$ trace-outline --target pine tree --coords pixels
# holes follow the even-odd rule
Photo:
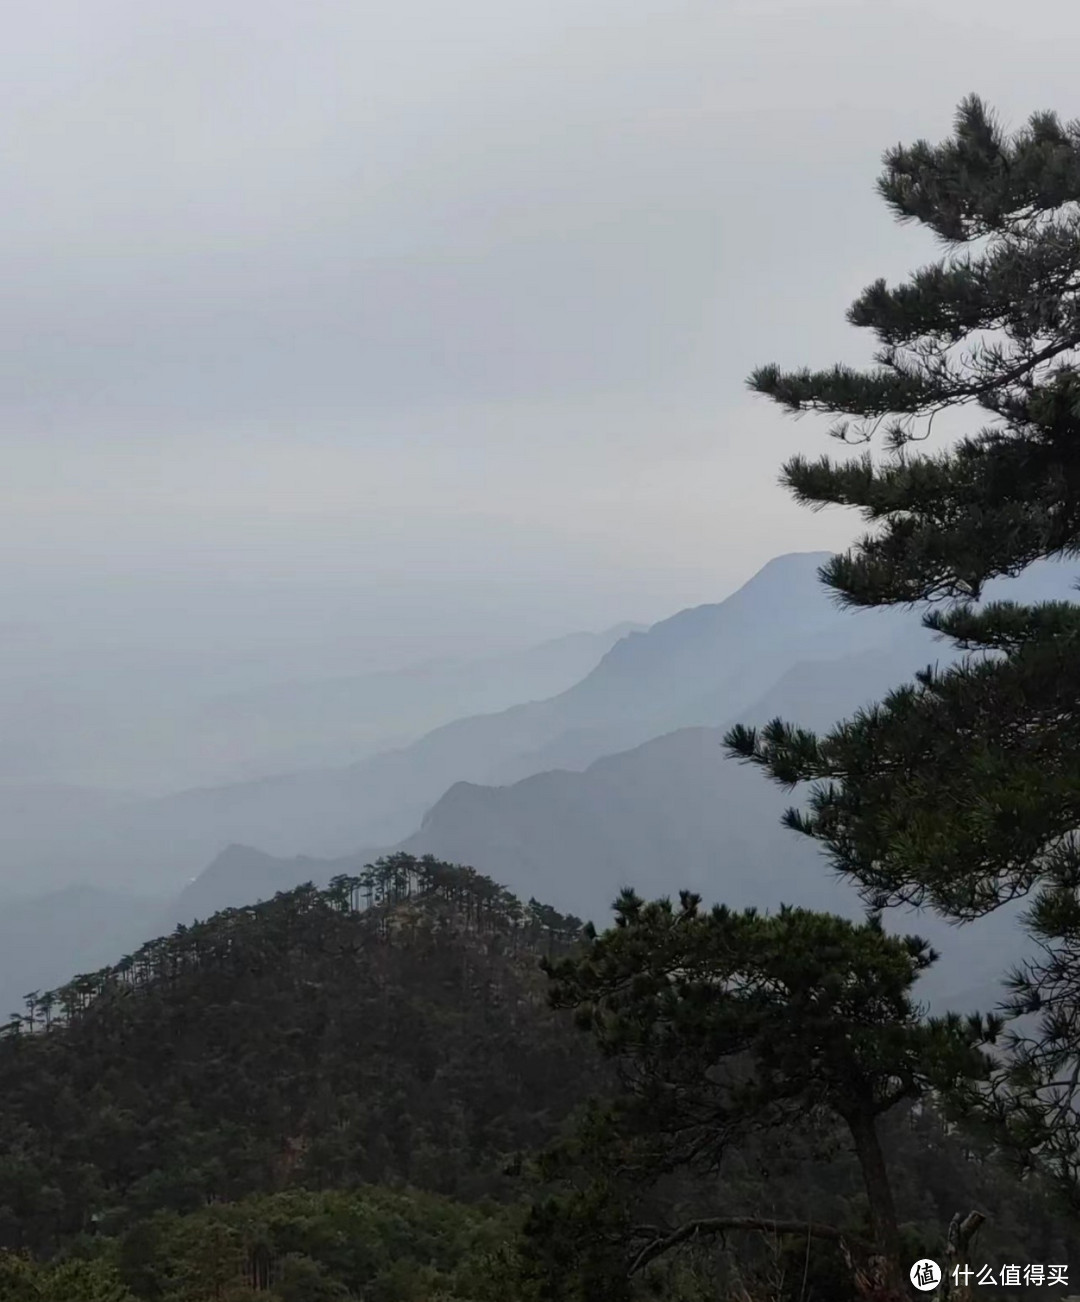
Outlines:
[[[843,1227],[762,1217],[760,1208],[731,1208],[663,1228],[636,1227],[620,1209],[615,1186],[622,1185],[636,1203],[658,1182],[680,1173],[723,1174],[727,1148],[757,1132],[806,1130],[811,1122],[845,1132],[861,1171],[870,1215],[862,1252],[888,1298],[905,1296],[900,1230],[881,1140],[881,1119],[902,1102],[986,1078],[990,1062],[976,1045],[984,1027],[954,1016],[924,1020],[912,998],[912,985],[937,957],[919,937],[888,937],[877,920],[859,924],[826,914],[784,907],[775,917],[700,906],[700,898],[684,891],[678,909],[667,899],[648,905],[628,890],[617,900],[615,927],[595,938],[583,955],[548,964],[554,1005],[576,1009],[579,1022],[619,1066],[623,1090],[610,1111],[594,1110],[578,1145],[593,1178],[585,1194],[569,1203],[570,1217],[540,1207],[530,1227],[534,1243],[546,1250],[554,1236],[560,1245],[554,1261],[539,1255],[565,1281],[567,1244],[577,1236],[583,1245],[576,1268],[629,1279],[680,1245],[743,1229],[845,1242]]]
[[[785,372],[770,364],[752,374],[750,386],[792,412],[826,412],[837,418],[829,433],[849,444],[884,436],[884,451],[844,460],[793,458],[782,478],[799,503],[856,507],[873,531],[822,569],[822,579],[848,607],[932,603],[923,621],[968,654],[946,671],[931,668],[822,737],[777,719],[760,730],[737,726],[726,738],[731,753],[758,764],[787,789],[810,781],[808,809],[788,811],[788,825],[816,839],[874,910],[900,903],[929,904],[955,920],[972,920],[1018,897],[1029,897],[1028,922],[1043,956],[1013,976],[1013,1012],[1041,1011],[1039,1033],[1016,1041],[1013,1085],[1026,1091],[1025,1140],[1056,1148],[1062,1175],[1080,1148],[1061,1139],[1064,1122],[1075,1128],[1074,1098],[1080,1061],[1080,606],[1068,601],[1028,606],[1002,602],[976,605],[989,578],[1017,574],[1038,558],[1073,558],[1080,550],[1080,128],[1044,111],[1010,137],[976,96],[961,103],[952,137],[936,147],[924,141],[888,151],[878,190],[900,221],[918,221],[943,241],[945,255],[893,288],[877,280],[850,307],[849,322],[872,331],[879,342],[872,368]],[[967,405],[987,414],[987,425],[935,453],[916,453],[913,444],[929,439],[936,414]]]

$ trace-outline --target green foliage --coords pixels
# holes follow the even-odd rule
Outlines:
[[[978,1019],[924,1019],[912,999],[912,984],[934,957],[921,939],[888,937],[877,920],[861,923],[787,907],[773,917],[716,907],[704,913],[698,897],[684,891],[677,909],[668,898],[648,905],[629,890],[617,902],[615,924],[579,955],[548,964],[554,1005],[571,1008],[618,1068],[621,1090],[609,1106],[594,1106],[552,1162],[584,1177],[578,1187],[535,1208],[527,1228],[533,1274],[552,1295],[572,1277],[582,1298],[593,1297],[591,1278],[608,1280],[612,1299],[632,1296],[630,1280],[672,1250],[710,1236],[747,1231],[801,1234],[837,1242],[841,1227],[801,1220],[787,1221],[727,1202],[680,1224],[658,1224],[648,1213],[648,1203],[663,1182],[717,1179],[729,1151],[761,1133],[813,1133],[834,1142],[843,1127],[857,1155],[867,1200],[868,1228],[844,1228],[848,1242],[870,1241],[898,1272],[900,1237],[889,1174],[882,1153],[879,1119],[902,1102],[987,1078],[992,1065],[979,1046],[984,1030]]]
[[[420,1302],[437,1298],[445,1302],[486,1302],[502,1296],[495,1264],[503,1245],[514,1236],[518,1218],[513,1211],[489,1204],[468,1206],[416,1191],[364,1188],[349,1192],[288,1191],[210,1207],[188,1215],[161,1211],[125,1234],[116,1251],[119,1273],[138,1298],[166,1302],[190,1302],[230,1291],[231,1295],[264,1298],[269,1302]]]
[[[912,1000],[911,986],[936,957],[922,939],[887,937],[877,919],[858,925],[837,916],[784,907],[773,917],[719,907],[702,912],[699,897],[685,892],[677,909],[668,898],[648,905],[629,890],[617,901],[615,927],[594,940],[584,955],[545,965],[553,978],[553,1003],[577,1009],[579,1023],[592,1029],[604,1053],[622,1058],[623,1079],[643,1102],[652,1126],[665,1105],[658,1081],[678,1084],[680,1106],[695,1088],[708,1112],[708,1126],[720,1139],[731,1129],[744,1134],[748,1125],[767,1125],[824,1105],[842,1116],[864,1111],[876,1115],[902,1099],[986,1073],[988,1062],[976,1047],[985,1035],[982,1024],[953,1018],[924,1020]],[[721,1060],[738,1060],[749,1069],[739,1077],[715,1084],[709,1074]]]
[[[840,504],[857,508],[874,530],[823,568],[822,577],[846,605],[873,606],[946,600],[952,605],[926,613],[925,623],[969,653],[947,671],[932,669],[822,737],[777,719],[763,729],[734,728],[726,739],[731,753],[758,765],[785,787],[811,783],[807,809],[788,811],[789,826],[820,841],[839,872],[858,885],[874,910],[902,903],[929,904],[954,919],[971,920],[1018,897],[1031,897],[1025,921],[1040,944],[1039,958],[1013,975],[1009,1014],[1038,1013],[1035,1030],[1014,1027],[1006,1039],[1010,1071],[988,1106],[1014,1150],[1038,1154],[1080,1203],[1080,1127],[1078,1120],[1080,964],[1080,606],[1073,603],[974,605],[990,577],[1017,574],[1035,559],[1080,555],[1080,126],[1042,112],[1009,138],[977,97],[961,104],[951,140],[889,150],[878,190],[901,220],[917,220],[946,243],[946,255],[894,289],[877,280],[851,307],[850,323],[873,331],[879,344],[872,369],[783,372],[773,364],[755,371],[749,384],[791,412],[818,411],[838,415],[834,436],[867,443],[883,428],[887,455],[878,461],[868,452],[848,462],[797,457],[784,466],[784,479],[796,499],[814,508]],[[935,413],[968,403],[989,414],[992,423],[934,455],[915,455],[912,442],[929,437]]]
[[[160,1208],[189,1213],[207,1204],[300,1185],[325,1189],[396,1180],[469,1199],[514,1189],[504,1170],[511,1155],[549,1141],[599,1071],[559,1016],[547,1010],[538,957],[572,947],[581,925],[537,904],[523,906],[473,870],[402,856],[385,862],[364,879],[339,879],[325,892],[305,886],[254,908],[233,910],[149,945],[117,967],[76,981],[58,993],[50,1027],[0,1040],[0,1246],[47,1250],[82,1231],[112,1232]]]
[[[789,1302],[816,1302],[794,1290],[804,1268],[832,1302],[845,1302],[831,1245],[750,1233],[686,1243],[628,1277],[627,1250],[642,1225],[670,1228],[725,1208],[748,1208],[770,1220],[827,1220],[858,1235],[871,1221],[856,1159],[840,1147],[808,1063],[781,1041],[815,1042],[836,1086],[853,1064],[879,1103],[919,1072],[912,1054],[953,1044],[964,1061],[967,1028],[953,1025],[926,1043],[905,992],[930,956],[920,942],[886,940],[878,930],[788,910],[776,920],[700,909],[691,896],[677,909],[624,897],[612,932],[583,944],[576,922],[534,903],[515,907],[476,874],[401,859],[325,893],[304,888],[147,946],[127,964],[64,989],[49,1017],[0,1046],[0,1221],[11,1244],[33,1246],[39,1257],[0,1257],[0,1302],[430,1302],[541,1302],[545,1299],[704,1302],[742,1288]],[[736,1036],[734,1093],[713,1100],[747,1109],[741,1133],[733,1113],[718,1175],[688,1161],[681,1170],[655,1141],[674,1113],[660,1109],[650,1121],[618,1078],[626,1035],[661,1067],[667,1005],[656,965],[671,961],[679,971],[685,1068],[707,1060],[711,1037]],[[955,1188],[1003,1225],[1024,1225],[1029,1259],[1068,1260],[1043,1207],[990,1161],[970,1162],[952,1137],[921,1113],[918,1130],[890,1126],[903,1102],[883,1113],[882,1142],[895,1171],[904,1233],[929,1240],[952,1213]],[[539,955],[547,955],[564,1003],[584,991],[603,1025],[609,1060],[549,1000]],[[902,1022],[884,1057],[871,1052],[877,1019]],[[626,978],[638,991],[625,1008],[600,987]],[[851,1042],[827,1034],[837,1017],[850,1018]],[[716,1003],[716,978],[728,979],[728,1010]],[[534,1165],[527,1153],[546,1144],[549,1156]],[[584,1104],[579,1125],[563,1125]]]
[[[43,1266],[26,1257],[0,1251],[0,1302],[136,1302],[116,1271],[103,1261],[73,1261]]]

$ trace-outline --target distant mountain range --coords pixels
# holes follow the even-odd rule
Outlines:
[[[352,763],[392,746],[403,745],[456,718],[550,696],[578,682],[624,634],[644,626],[624,623],[598,633],[580,632],[516,650],[465,659],[441,659],[380,672],[330,673],[318,664],[285,677],[281,666],[233,656],[173,657],[147,651],[109,657],[71,649],[64,658],[42,652],[36,666],[25,652],[6,657],[0,668],[0,784],[128,787],[147,796],[185,788],[255,780],[271,774]]]
[[[582,772],[548,771],[499,788],[458,782],[431,808],[418,831],[391,848],[471,864],[523,895],[556,899],[558,906],[602,924],[619,889],[628,884],[647,897],[693,888],[707,900],[772,909],[785,902],[854,915],[862,909],[855,890],[835,877],[813,844],[781,826],[780,814],[799,797],[783,793],[757,772],[725,758],[722,743],[725,727],[683,728],[592,764]],[[917,629],[888,647],[827,662],[807,662],[791,668],[767,694],[728,721],[763,722],[780,715],[820,728],[881,696],[927,660]],[[1015,909],[959,931],[931,915],[891,915],[889,927],[927,936],[941,951],[942,959],[923,985],[936,1003],[992,1003],[1003,968],[1023,957],[1024,943],[1014,923]],[[324,883],[337,873],[358,871],[381,851],[373,849],[331,860],[285,860],[233,845],[175,903],[170,920],[190,922],[219,908],[270,895],[304,879]]]
[[[437,660],[393,671],[278,683],[218,697],[206,703],[192,718],[191,728],[205,749],[213,750],[258,771],[251,776],[353,763],[370,754],[405,745],[426,733],[461,716],[498,711],[520,702],[548,698],[577,682],[624,636],[648,627],[626,622],[597,633],[578,632],[517,651],[471,660]]]
[[[425,814],[418,830],[396,842],[331,858],[274,856],[241,844],[230,845],[179,897],[176,918],[185,921],[248,899],[253,888],[261,898],[309,876],[323,882],[335,873],[357,871],[375,855],[397,848],[467,862],[526,895],[544,891],[579,914],[602,914],[623,883],[651,893],[687,886],[740,903],[754,903],[761,887],[775,881],[792,902],[819,903],[831,887],[812,847],[780,826],[780,813],[792,801],[758,773],[724,758],[721,736],[732,721],[762,722],[779,714],[821,728],[881,696],[926,661],[927,634],[915,623],[889,645],[828,661],[808,661],[792,666],[763,697],[734,711],[719,727],[679,729],[594,762],[581,771],[549,770],[499,787],[456,781]],[[850,903],[850,891],[836,886],[828,908]],[[928,642],[941,655],[946,648]]]
[[[447,719],[557,692],[589,672],[616,641],[640,626],[623,623],[600,633],[576,633],[525,649],[473,661],[432,663],[384,673],[279,684],[213,698],[199,707],[200,721],[176,723],[187,744],[170,735],[157,738],[163,766],[158,781],[178,762],[176,750],[189,743],[204,759],[188,754],[191,766],[206,765],[206,756],[219,753],[236,766],[246,762],[264,772],[273,768],[269,757],[350,756],[354,762],[342,768],[312,768],[273,777],[187,789],[161,799],[54,783],[0,785],[0,892],[83,882],[164,889],[193,875],[230,840],[255,840],[275,849],[327,849],[317,830],[322,825],[332,847],[336,822],[344,820],[342,846],[363,840],[364,824],[354,816],[351,793],[362,777],[362,760],[380,737],[416,735]],[[154,706],[145,703],[147,719],[128,720],[122,700],[105,693],[101,705],[113,711],[92,730],[104,752],[109,752],[111,732],[127,730],[147,743],[154,738]],[[380,827],[378,812],[373,819],[377,837],[401,835],[449,782],[437,784],[400,829]],[[290,842],[287,829],[295,823],[299,836]],[[6,721],[0,683],[0,725]],[[392,755],[383,767],[393,770]]]
[[[455,781],[500,785],[552,768],[582,769],[594,761],[683,726],[719,724],[763,692],[792,665],[811,654],[827,659],[888,640],[911,625],[899,612],[841,613],[815,579],[825,554],[800,554],[776,559],[726,601],[681,612],[646,631],[622,636],[577,683],[558,694],[493,713],[471,715],[440,727],[410,745],[339,767],[313,769],[247,782],[193,789],[151,800],[137,799],[100,813],[66,811],[63,821],[35,820],[16,826],[18,859],[0,858],[0,880],[44,880],[57,885],[86,880],[153,891],[180,885],[230,843],[252,844],[271,853],[331,857],[350,853],[357,845],[390,844],[408,835]]]
[[[780,811],[790,801],[759,774],[724,758],[720,738],[731,722],[762,723],[777,714],[819,729],[870,703],[933,660],[948,661],[954,652],[924,629],[912,610],[842,612],[816,578],[824,553],[777,557],[726,601],[681,612],[646,631],[624,635],[574,686],[549,698],[451,722],[408,746],[350,765],[81,811],[67,847],[48,845],[43,829],[36,850],[40,875],[134,887],[161,900],[161,928],[270,895],[303,880],[325,881],[336,872],[355,871],[383,849],[399,847],[471,864],[517,891],[601,922],[618,887],[630,883],[646,895],[689,887],[735,905],[773,906],[784,901],[849,912],[858,906],[853,891],[835,881],[810,844],[779,826]],[[998,974],[1019,941],[1010,921],[997,917],[966,933],[947,932],[931,918],[916,925],[946,951],[936,979],[950,994],[985,990],[984,972]],[[1073,596],[1073,573],[1065,566],[1041,563],[1016,580],[994,584],[988,595],[1035,601]]]

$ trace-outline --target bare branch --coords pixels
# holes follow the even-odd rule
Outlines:
[[[637,1274],[650,1262],[685,1242],[704,1236],[721,1234],[731,1231],[755,1232],[778,1235],[803,1235],[856,1246],[870,1252],[870,1245],[856,1236],[850,1235],[828,1224],[813,1222],[775,1220],[757,1217],[714,1217],[694,1220],[666,1234],[648,1227],[641,1227],[640,1232],[654,1234],[654,1239],[640,1250],[630,1267],[629,1275]]]

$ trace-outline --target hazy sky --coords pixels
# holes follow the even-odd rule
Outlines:
[[[1035,108],[1080,115],[1080,5],[1059,0],[836,0],[835,4],[744,0],[350,0],[52,0],[8,8],[0,54],[0,555],[11,621],[63,617],[109,626],[202,627],[204,617],[305,619],[330,637],[346,609],[394,644],[500,625],[522,635],[659,616],[722,595],[775,552],[844,544],[858,522],[796,509],[775,484],[779,463],[795,449],[827,447],[820,425],[794,424],[743,390],[746,373],[763,360],[811,364],[866,357],[869,342],[843,323],[846,304],[876,274],[894,278],[936,252],[928,236],[895,225],[872,189],[885,146],[948,133],[956,101],[977,90],[1017,126]]]

